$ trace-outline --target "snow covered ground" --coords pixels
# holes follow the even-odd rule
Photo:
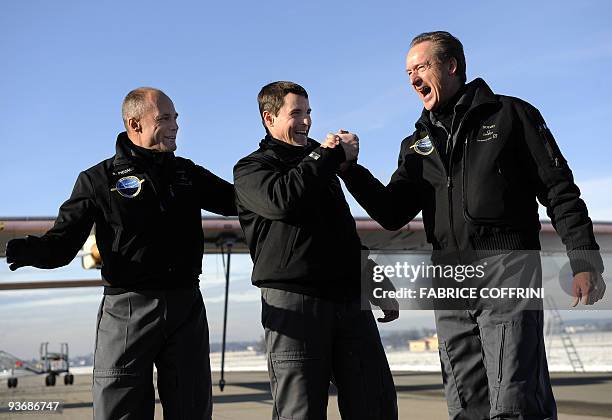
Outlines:
[[[573,343],[586,371],[591,372],[612,372],[612,332],[592,332],[592,333],[571,334]],[[414,352],[406,351],[387,351],[388,360],[392,370],[397,371],[407,370],[412,371],[435,372],[440,370],[440,364],[437,351]],[[253,351],[226,352],[225,371],[265,371],[267,368],[265,355],[257,354]],[[548,360],[550,372],[572,372],[573,370],[560,336],[553,336],[548,349]],[[221,353],[211,353],[211,365],[213,371],[220,371]]]
[[[612,332],[591,332],[587,333],[574,334],[570,336],[586,372],[612,372]],[[415,352],[406,351],[387,351],[388,360],[392,370],[397,371],[411,371],[434,372],[441,371],[437,351]],[[225,371],[267,371],[265,354],[258,354],[254,351],[226,352]],[[573,370],[560,336],[553,336],[547,349],[549,368],[551,372],[572,372]],[[221,356],[219,352],[211,353],[211,366],[213,371],[220,371]],[[75,374],[92,374],[92,366],[72,367],[71,372]],[[10,376],[9,372],[0,372],[0,377]]]

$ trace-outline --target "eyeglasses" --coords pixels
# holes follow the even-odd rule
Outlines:
[[[426,61],[425,63],[418,65],[411,69],[407,69],[406,72],[410,78],[413,74],[420,76],[422,76],[432,65],[431,61]]]

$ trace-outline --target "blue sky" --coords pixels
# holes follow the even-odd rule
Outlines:
[[[0,14],[0,53],[3,58],[0,85],[0,175],[3,187],[0,216],[55,216],[60,203],[69,195],[78,172],[113,154],[116,134],[123,129],[120,114],[121,100],[130,89],[144,84],[162,88],[174,101],[179,115],[179,153],[229,180],[234,162],[254,149],[263,134],[255,98],[262,85],[275,80],[294,80],[309,90],[313,118],[312,137],[322,139],[326,133],[343,127],[361,135],[361,161],[385,182],[394,170],[401,139],[410,133],[421,108],[404,72],[404,60],[411,38],[421,32],[438,29],[449,30],[463,41],[467,58],[468,78],[483,77],[496,92],[521,97],[540,109],[571,166],[594,220],[612,220],[612,172],[609,163],[612,148],[607,127],[612,115],[612,85],[608,71],[612,66],[612,4],[607,1],[555,2],[551,1],[395,2],[203,2],[109,1],[36,1],[4,2]],[[0,296],[0,349],[23,342],[15,351],[26,351],[26,339],[8,330],[9,313],[37,314],[43,324],[30,322],[22,328],[30,333],[51,328],[54,319],[81,323],[83,332],[92,335],[99,290],[4,293]],[[78,267],[62,271],[9,273],[2,264],[0,281],[13,280],[14,276],[81,277],[97,274],[80,272]],[[236,291],[256,300],[248,283],[249,262],[237,259]],[[253,332],[251,308],[235,319],[234,338],[248,337],[238,331]],[[213,295],[208,295],[212,335],[218,334]],[[73,313],[55,298],[70,296]],[[90,346],[86,336],[76,348]],[[354,215],[365,214],[352,202]]]

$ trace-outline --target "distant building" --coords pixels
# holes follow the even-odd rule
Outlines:
[[[423,338],[416,340],[409,340],[408,345],[409,351],[413,352],[436,351],[438,350],[438,339],[437,334],[432,336]]]

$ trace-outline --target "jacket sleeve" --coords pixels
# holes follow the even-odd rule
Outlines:
[[[397,169],[393,174],[389,183],[385,186],[377,179],[363,166],[356,164],[347,169],[341,176],[348,190],[369,215],[383,227],[388,230],[397,230],[401,228],[414,218],[422,210],[421,185],[408,172],[406,168],[406,160],[413,158],[406,154],[409,138],[402,142]]]
[[[26,240],[25,260],[30,262],[32,266],[40,268],[55,268],[69,264],[75,257],[89,235],[94,223],[96,209],[93,186],[89,176],[83,171],[78,178],[69,199],[63,203],[53,227],[42,237],[28,236]]]
[[[237,212],[235,202],[234,186],[230,183],[221,178],[204,168],[198,165],[192,163],[192,170],[194,182],[196,183],[199,197],[200,208],[214,213],[226,216],[236,216]]]
[[[297,166],[286,171],[282,171],[272,165],[251,155],[240,160],[234,167],[234,184],[238,203],[245,208],[265,218],[272,220],[290,220],[303,216],[307,206],[307,199],[316,199],[314,193],[317,188],[317,184],[328,183],[345,157],[342,147],[330,148],[319,147],[301,161]]]
[[[583,271],[596,271],[603,272],[603,264],[594,235],[592,222],[588,215],[587,207],[580,197],[580,191],[574,181],[573,175],[554,138],[538,110],[526,102],[522,102],[518,109],[519,116],[528,150],[535,166],[534,170],[537,198],[545,207],[554,227],[560,236],[566,248],[572,269],[574,274]]]

